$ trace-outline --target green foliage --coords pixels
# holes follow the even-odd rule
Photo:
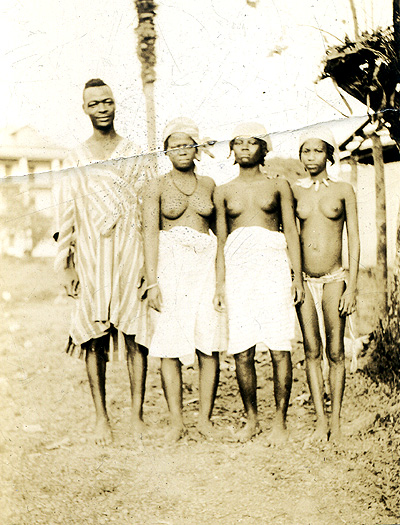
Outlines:
[[[382,382],[389,386],[393,390],[400,391],[400,287],[399,269],[398,268],[393,277],[392,286],[390,297],[390,306],[387,314],[384,318],[379,320],[378,325],[374,333],[374,337],[375,345],[372,351],[369,362],[365,369],[366,373],[377,383]]]

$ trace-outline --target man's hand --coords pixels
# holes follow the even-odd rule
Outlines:
[[[292,282],[292,286],[291,288],[293,301],[295,306],[302,304],[304,300],[305,295],[303,283],[302,279],[294,278]]]
[[[162,306],[162,297],[161,292],[158,285],[147,290],[147,295],[148,303],[149,307],[159,312],[161,312]]]
[[[340,317],[350,315],[355,312],[356,308],[356,291],[352,291],[346,289],[342,295],[340,300],[339,307]]]
[[[214,296],[213,303],[215,310],[220,313],[224,313],[226,308],[225,301],[225,295],[223,292],[217,291]]]
[[[62,283],[66,291],[68,296],[75,298],[77,298],[79,294],[79,278],[75,268],[66,268],[63,273],[62,279]]]
[[[147,296],[146,279],[145,274],[145,270],[144,266],[140,269],[137,286],[138,290],[138,296],[139,300],[143,301]]]

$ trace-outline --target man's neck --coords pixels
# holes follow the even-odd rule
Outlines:
[[[112,128],[105,129],[103,130],[94,128],[92,136],[89,139],[90,142],[105,142],[109,143],[114,141],[117,138],[121,138],[116,132],[113,126]]]

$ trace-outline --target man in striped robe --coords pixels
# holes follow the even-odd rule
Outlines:
[[[86,83],[83,95],[83,110],[90,118],[93,128],[92,136],[72,152],[66,163],[67,169],[56,186],[58,245],[55,268],[61,275],[68,295],[75,298],[67,352],[85,358],[88,377],[96,413],[95,442],[102,445],[112,442],[112,432],[106,408],[106,362],[116,357],[127,360],[131,388],[132,406],[132,423],[134,434],[139,437],[144,429],[142,414],[147,366],[147,348],[136,343],[135,339],[143,343],[147,341],[146,304],[138,298],[138,289],[143,263],[139,208],[139,195],[146,178],[143,157],[139,155],[139,148],[115,132],[114,126],[115,102],[111,89],[101,79],[93,79]]]

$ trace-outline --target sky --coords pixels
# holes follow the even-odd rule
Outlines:
[[[346,34],[354,36],[349,0],[259,0],[256,8],[249,7],[244,0],[159,0],[156,20],[157,40],[157,60],[156,105],[158,138],[161,148],[161,132],[168,120],[184,114],[199,123],[201,135],[220,140],[229,139],[232,129],[238,122],[253,120],[261,122],[272,132],[296,129],[318,122],[341,118],[348,112],[329,79],[315,84],[326,47],[340,42]],[[112,87],[117,103],[116,130],[141,145],[146,145],[145,111],[134,29],[137,23],[133,0],[2,0],[0,7],[0,93],[2,104],[0,127],[11,127],[29,124],[61,146],[71,147],[87,138],[91,131],[90,123],[81,109],[83,84],[90,78],[100,77]],[[361,31],[391,24],[392,0],[355,0]],[[365,114],[365,107],[348,97],[355,115]]]

